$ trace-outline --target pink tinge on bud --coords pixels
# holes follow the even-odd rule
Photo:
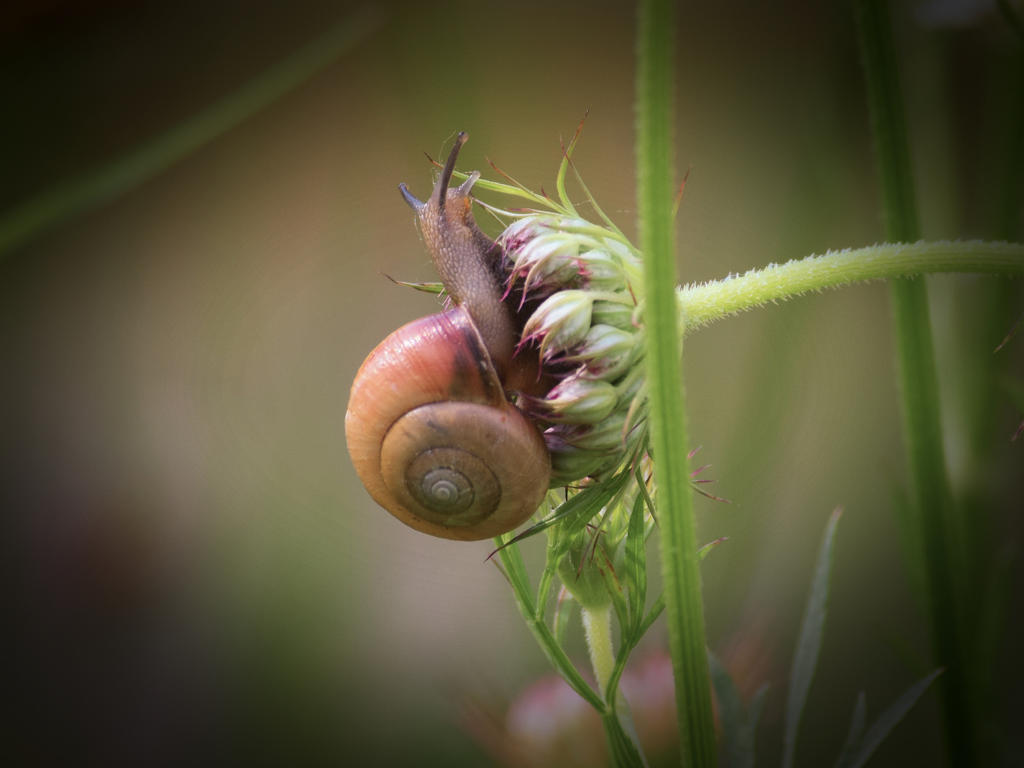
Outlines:
[[[538,222],[535,216],[527,216],[516,221],[509,225],[499,237],[498,241],[507,255],[515,253],[524,245],[532,239],[542,233],[544,229]]]
[[[579,424],[595,424],[606,418],[614,410],[618,397],[615,388],[606,382],[584,379],[577,376],[570,376],[557,384],[542,400],[538,401],[538,407],[546,413],[547,420],[557,422]]]
[[[585,378],[600,379],[611,381],[617,378],[628,369],[634,357],[638,357],[640,347],[636,334],[606,325],[596,324],[591,326],[580,346],[565,356],[564,360],[573,363],[583,363],[579,374]]]
[[[539,236],[530,241],[518,252],[510,279],[524,279],[524,294],[533,291],[566,287],[575,282],[579,276],[578,247],[573,241],[557,234]]]
[[[557,355],[563,354],[581,342],[590,328],[593,297],[583,290],[564,290],[556,293],[544,301],[531,316],[524,327],[520,346],[535,341],[539,342],[542,360],[549,361]]]

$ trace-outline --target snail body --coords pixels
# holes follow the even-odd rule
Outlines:
[[[549,453],[538,429],[505,395],[510,383],[530,378],[530,362],[514,359],[517,332],[515,316],[503,301],[499,249],[476,226],[471,214],[469,192],[476,175],[456,189],[447,189],[457,154],[466,136],[461,133],[429,200],[421,203],[401,185],[402,194],[417,213],[420,227],[447,292],[456,306],[442,313],[413,321],[390,334],[364,361],[353,383],[346,418],[346,440],[357,473],[372,497],[396,518],[417,530],[443,538],[469,540],[489,538],[515,528],[535,512],[547,492],[551,473]]]

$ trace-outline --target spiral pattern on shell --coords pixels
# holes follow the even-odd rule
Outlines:
[[[398,519],[417,530],[444,538],[466,540],[489,538],[517,527],[537,510],[549,486],[550,461],[545,443],[536,427],[514,406],[508,402],[480,336],[465,310],[459,308],[411,322],[389,335],[365,360],[353,383],[346,419],[346,437],[354,467],[373,498]]]

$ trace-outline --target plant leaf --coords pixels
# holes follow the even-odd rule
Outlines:
[[[603,715],[602,719],[613,765],[617,768],[647,768],[647,763],[635,742],[626,732],[616,714],[612,711]]]
[[[782,768],[792,768],[799,725],[819,655],[827,611],[827,601],[835,531],[841,514],[841,509],[837,508],[830,517],[821,545],[809,596],[802,622],[796,651],[790,677],[785,717],[784,746]]]
[[[438,282],[412,282],[399,280],[390,276],[385,273],[384,276],[392,282],[399,286],[411,288],[418,291],[437,295],[444,292],[444,287],[442,283]]]
[[[634,643],[640,638],[634,635],[642,623],[646,601],[647,580],[646,575],[646,542],[644,513],[645,509],[643,496],[638,494],[634,504],[628,527],[624,550],[624,579],[629,605],[630,620],[628,633]],[[622,625],[625,634],[626,625]]]
[[[554,667],[574,690],[600,713],[605,713],[606,709],[605,703],[587,682],[573,664],[546,624],[543,615],[534,608],[529,582],[526,577],[524,564],[518,546],[508,546],[504,536],[498,536],[495,541],[498,545],[497,553],[505,570],[505,575],[513,589],[513,594],[518,608],[528,627],[546,656]]]
[[[60,181],[56,185],[0,214],[0,257],[56,224],[113,200],[163,172],[282,98],[354,48],[385,22],[386,16],[375,4],[365,4],[312,40],[211,104],[125,153],[89,172]]]
[[[552,619],[552,629],[555,639],[560,645],[564,645],[565,638],[575,602],[566,588],[562,585],[555,602],[554,613]]]
[[[708,659],[712,685],[717,699],[719,720],[722,728],[722,739],[729,768],[738,768],[751,765],[745,757],[746,751],[742,742],[746,723],[742,703],[733,681],[727,671],[714,654],[708,651]]]
[[[721,544],[728,540],[728,537],[719,537],[719,538],[711,541],[701,546],[697,552],[699,560],[703,561],[707,556],[707,555]]]
[[[567,146],[563,147],[563,156],[556,177],[556,188],[561,204],[574,216],[579,216],[569,197],[566,190],[565,183],[567,171],[571,161],[571,157],[582,130],[583,122],[581,121],[574,135]]]
[[[747,726],[749,730],[749,734],[752,756],[748,768],[753,768],[754,764],[753,756],[754,740],[759,722],[770,686],[767,682],[762,684],[754,694],[748,706],[747,713]]]
[[[615,571],[606,551],[598,536],[592,556],[599,559],[599,566],[614,609],[619,626],[623,629],[623,637],[630,624],[630,610],[626,595],[624,593],[623,586]]]
[[[712,683],[717,698],[719,719],[722,729],[722,737],[725,749],[726,763],[730,768],[753,768],[755,761],[755,742],[756,728],[761,714],[768,689],[768,683],[761,686],[751,699],[749,706],[744,708],[743,703],[728,672],[716,657],[709,651],[708,657]]]
[[[913,685],[885,710],[870,727],[859,744],[855,755],[852,760],[842,768],[862,768],[867,762],[881,743],[906,714],[935,679],[943,671],[939,669],[934,671]]]
[[[855,755],[858,749],[864,732],[866,716],[866,696],[861,690],[856,701],[846,741],[836,763],[836,768],[850,768]]]
[[[558,506],[550,516],[542,520],[508,540],[501,543],[487,558],[493,557],[500,549],[538,534],[563,520],[567,523],[567,533],[574,533],[582,529],[590,519],[618,493],[622,490],[631,475],[627,470],[604,481],[580,491]]]
[[[658,618],[665,609],[665,603],[664,592],[658,596],[641,625],[639,631],[639,635],[642,636]]]

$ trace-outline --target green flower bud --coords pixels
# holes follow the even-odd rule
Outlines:
[[[563,353],[581,342],[590,328],[593,296],[584,290],[562,290],[549,297],[533,313],[525,325],[522,335],[523,342],[531,340],[539,340],[542,360],[549,360],[556,355]]]
[[[633,321],[634,306],[631,299],[624,293],[624,297],[628,298],[628,303],[604,300],[597,300],[593,302],[592,315],[593,324],[600,324],[609,325],[627,331],[633,331],[637,327]]]
[[[626,423],[626,411],[617,411],[597,424],[567,426],[559,432],[559,437],[566,445],[585,451],[602,453],[614,451],[622,451],[627,444]]]
[[[618,257],[605,250],[591,250],[579,255],[579,272],[583,277],[588,288],[599,290],[618,290],[622,288],[627,280]]]
[[[571,376],[562,380],[542,399],[532,401],[543,418],[553,422],[580,424],[595,424],[605,419],[614,409],[618,400],[618,395],[615,387],[604,381],[583,379],[577,376]]]
[[[636,335],[609,325],[596,324],[591,326],[579,350],[575,353],[566,357],[567,361],[585,363],[580,375],[589,378],[614,380],[628,368],[635,354],[639,357],[640,349]]]
[[[575,535],[566,553],[559,561],[557,571],[560,580],[576,601],[583,607],[591,610],[605,607],[610,603],[611,597],[602,571],[611,567],[609,556],[600,540],[595,544],[592,540],[592,534],[585,531]]]
[[[546,432],[544,437],[547,444],[552,465],[551,486],[555,487],[573,482],[594,474],[609,460],[605,454],[581,450],[565,443],[555,434]]]
[[[638,319],[638,298],[642,301],[642,286],[630,286],[640,273],[639,257],[615,230],[555,212],[518,217],[498,239],[504,251],[504,268],[510,292],[514,287],[522,297],[519,312],[546,296],[526,319],[519,345],[538,344],[542,375],[556,381],[544,398],[520,396],[519,405],[550,425],[543,435],[552,459],[552,486],[615,470],[645,436],[646,402],[643,365],[643,332]]]
[[[525,277],[523,291],[541,288],[555,288],[568,285],[579,276],[578,259],[578,243],[572,238],[557,232],[534,237],[512,256],[514,266],[510,279]]]
[[[617,385],[617,390],[620,403],[630,403],[634,400],[639,399],[646,401],[647,397],[645,377],[639,373],[635,373]]]
[[[502,234],[498,237],[498,241],[507,253],[514,253],[530,240],[543,232],[544,228],[539,221],[539,217],[531,215],[519,218],[506,228]]]

